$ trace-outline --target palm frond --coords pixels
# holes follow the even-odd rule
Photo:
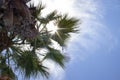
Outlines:
[[[45,7],[42,3],[38,3],[40,4],[36,7],[36,14],[38,18],[41,13],[41,9],[42,11]]]
[[[38,35],[35,39],[36,40],[30,41],[30,45],[33,47],[36,47],[36,49],[39,48],[43,48],[51,44],[50,38],[49,38],[47,34],[40,34],[42,35]]]
[[[0,59],[0,75],[2,76],[6,76],[12,79],[12,80],[16,80],[17,77],[16,76],[11,67],[6,64],[6,60],[5,57],[1,56]]]
[[[66,58],[60,51],[50,47],[47,47],[48,51],[49,50],[45,57],[43,58],[46,59],[50,59],[51,60],[63,68],[64,68],[65,64],[64,66],[64,63],[66,59]]]
[[[57,11],[52,11],[54,12],[49,13],[46,18],[47,19],[50,21],[55,20],[61,17],[61,15],[57,15]]]
[[[60,15],[59,14],[58,16],[57,11],[53,11],[50,13],[46,15],[48,16],[44,17],[38,17],[38,21],[43,24],[47,24],[51,21],[56,20],[62,16]]]
[[[70,37],[70,33],[74,33],[78,31],[76,26],[79,20],[74,18],[68,18],[68,16],[66,15],[62,17],[63,18],[58,19],[56,23],[58,27],[58,29],[56,33],[52,35],[52,37],[51,38],[56,41],[62,46],[66,46],[65,45],[66,40]]]
[[[79,31],[75,29],[77,29],[76,25],[77,25],[79,20],[75,18],[70,18],[66,15],[65,15],[60,19],[58,20],[57,25],[59,29],[60,27],[59,31],[63,32],[61,33],[66,33],[66,34],[75,32]]]
[[[39,3],[39,5],[35,6],[34,3],[30,3],[30,7],[29,8],[32,14],[32,16],[34,16],[37,20],[39,16],[40,18],[41,12],[45,7],[42,3]]]
[[[5,67],[1,69],[1,76],[6,76],[12,79],[12,80],[16,80],[16,76],[12,69],[10,67],[6,66],[7,67],[3,66]]]
[[[39,76],[39,73],[44,77],[48,78],[49,73],[47,71],[47,67],[43,66],[40,62],[37,57],[32,54],[32,51],[25,50],[23,51],[20,52],[22,53],[18,54],[20,53],[17,53],[21,51],[15,51],[13,52],[15,52],[13,56],[14,56],[14,62],[16,63],[17,69],[21,69],[25,75],[26,78],[30,78],[31,76],[36,77],[38,74]]]
[[[52,35],[51,39],[52,38],[54,41],[59,42],[57,43],[61,45],[59,46],[65,46],[65,42],[67,41],[70,36],[69,34],[65,34],[59,31],[57,31],[57,33]]]
[[[41,17],[39,17],[38,20],[41,24],[46,24],[50,21],[48,19]]]

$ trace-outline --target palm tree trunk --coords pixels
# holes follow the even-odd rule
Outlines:
[[[23,3],[28,1],[24,0],[13,0],[16,8],[18,9],[21,14],[23,18],[25,18],[29,20],[31,20],[31,16],[32,17],[29,9],[26,4],[27,3]]]
[[[0,30],[0,53],[5,49],[6,49],[12,45],[12,41],[11,40],[8,36],[6,31],[2,30],[1,32]]]
[[[10,77],[6,76],[2,76],[1,78],[0,76],[0,80],[12,80]]]

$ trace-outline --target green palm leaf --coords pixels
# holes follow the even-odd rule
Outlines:
[[[48,51],[48,52],[44,58],[45,59],[49,59],[56,63],[57,64],[64,68],[65,64],[64,66],[64,63],[66,59],[66,58],[60,51],[53,48],[47,47]]]
[[[41,4],[43,3],[39,3],[39,5],[35,7],[34,3],[31,3],[30,6],[29,10],[30,9],[32,13],[32,17],[33,15],[37,20],[39,16],[40,18],[41,12],[41,11],[46,7]]]
[[[75,18],[70,18],[66,15],[65,15],[60,19],[58,20],[57,25],[59,29],[60,27],[59,31],[63,31],[61,32],[68,34],[69,33],[73,33],[78,31],[76,26],[79,20]]]
[[[32,51],[27,51],[29,50],[23,51],[19,49],[14,47],[14,48],[13,52],[14,50],[13,55],[14,53],[13,58],[16,65],[17,69],[21,69],[25,75],[26,78],[30,78],[31,76],[36,77],[39,73],[44,77],[48,78],[49,73],[47,71],[47,67],[43,66],[40,62],[37,57],[32,54]]]
[[[6,64],[6,60],[4,56],[3,58],[1,55],[0,60],[0,75],[2,76],[6,76],[10,78],[12,78],[12,80],[16,80],[17,79],[16,76],[11,67]]]
[[[43,24],[46,24],[50,22],[51,21],[56,20],[61,17],[61,15],[57,15],[57,11],[54,11],[50,13],[44,18],[42,17],[38,17],[38,21]]]
[[[61,15],[57,15],[57,11],[52,11],[54,12],[49,13],[46,18],[47,19],[50,21],[55,20],[61,17]]]
[[[65,45],[66,40],[70,37],[70,33],[74,33],[78,31],[77,29],[76,31],[77,27],[76,26],[78,22],[78,19],[72,18],[68,18],[67,15],[63,16],[62,18],[58,19],[56,23],[57,23],[58,29],[55,35],[54,33],[51,38],[56,41],[62,46],[66,46]]]
[[[47,34],[40,34],[42,35],[38,35],[35,39],[35,40],[30,41],[30,46],[37,48],[35,49],[40,48],[44,48],[49,45],[51,44],[50,38],[49,38]]]

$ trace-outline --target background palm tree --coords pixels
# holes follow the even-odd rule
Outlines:
[[[77,28],[76,26],[78,22],[79,21],[75,18],[70,18],[66,15],[57,14],[56,10],[50,13],[44,17],[41,16],[42,13],[41,12],[44,8],[45,7],[41,4],[37,5],[39,6],[34,6],[34,4],[31,4],[28,6],[25,4],[31,0],[0,0],[0,47],[0,80],[15,80],[17,79],[17,75],[15,75],[15,71],[17,70],[22,72],[23,76],[24,74],[26,78],[35,77],[40,74],[44,77],[48,78],[49,76],[49,71],[47,66],[44,66],[44,61],[47,60],[51,60],[63,68],[64,68],[66,59],[66,57],[62,52],[61,54],[61,50],[56,49],[53,47],[53,43],[56,42],[62,47],[63,47],[67,46],[65,44],[67,40],[70,36],[70,32],[71,33],[77,32]],[[56,30],[53,35],[52,30],[49,30],[49,23],[52,23],[56,29]],[[44,49],[47,50],[44,52],[40,52]]]

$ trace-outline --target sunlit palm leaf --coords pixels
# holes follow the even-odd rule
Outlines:
[[[65,46],[65,43],[70,36],[69,34],[62,33],[61,31],[57,31],[57,33],[53,35],[52,36],[51,38],[56,41],[59,42],[57,43],[61,45],[59,46]]]
[[[59,29],[60,27],[59,31],[63,32],[61,33],[66,33],[67,34],[71,32],[71,33],[76,32],[78,31],[76,25],[77,25],[79,20],[75,18],[70,18],[66,15],[64,16],[59,20],[58,19],[57,25]]]
[[[64,16],[61,18],[57,20],[57,23],[58,29],[55,35],[54,33],[52,36],[52,39],[58,42],[61,46],[65,46],[65,44],[66,40],[70,37],[70,33],[73,33],[79,31],[75,29],[78,28],[76,26],[78,22],[78,20],[74,18],[68,18],[66,14],[65,16]]]

